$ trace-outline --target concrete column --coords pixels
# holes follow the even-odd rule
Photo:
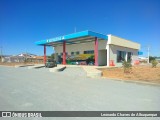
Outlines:
[[[63,65],[67,64],[66,63],[66,41],[63,41]]]
[[[106,45],[107,53],[107,67],[111,66],[110,65],[110,51],[111,39],[111,34],[107,35],[108,36],[107,47]]]
[[[98,66],[98,39],[99,38],[95,37],[95,41],[94,50],[95,62],[95,66]]]
[[[44,45],[44,65],[46,62],[46,45]]]
[[[126,52],[125,60],[128,61],[127,59],[128,57],[128,52]]]

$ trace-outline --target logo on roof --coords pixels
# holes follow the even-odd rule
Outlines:
[[[64,40],[64,36],[60,36],[62,37],[51,38],[53,39],[48,39],[47,42],[55,42],[60,40]]]

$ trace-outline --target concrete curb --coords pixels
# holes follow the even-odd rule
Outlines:
[[[141,84],[152,85],[160,87],[160,84],[158,83],[154,83],[142,81],[132,80],[126,80],[113,78],[102,77],[100,78],[111,80],[119,81],[129,83]]]
[[[40,65],[28,66],[28,69],[33,69],[45,67],[45,65],[41,64]]]
[[[52,72],[58,72],[62,71],[67,67],[65,66],[56,66],[58,67],[50,68],[49,67],[49,71]]]
[[[77,67],[82,68],[86,73],[88,78],[89,77],[94,78],[98,78],[102,76],[102,71],[98,70],[97,67],[98,66],[89,66],[83,65],[85,66],[81,65],[83,66],[79,65],[66,65],[67,68],[72,67],[72,68]],[[62,66],[64,65],[60,65],[58,66]]]
[[[15,65],[14,67],[16,68],[23,67],[33,66],[35,65]]]
[[[103,76],[102,75],[102,71],[99,70],[93,67],[86,66],[88,67],[83,66],[82,68],[86,71],[87,75],[87,77],[95,78]]]

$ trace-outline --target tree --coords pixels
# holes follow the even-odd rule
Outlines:
[[[54,52],[53,55],[52,53],[50,57],[49,55],[48,58],[54,60],[55,59],[54,54],[55,56]]]
[[[149,61],[151,64],[151,61],[155,60],[155,57],[149,56]]]
[[[87,58],[89,59],[86,59],[86,62],[88,65],[91,61],[94,65],[94,55],[92,55]]]

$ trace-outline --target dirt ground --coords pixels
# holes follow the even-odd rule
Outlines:
[[[35,63],[31,62],[23,63],[24,62],[20,63],[6,63],[0,62],[0,65],[10,66],[21,65],[29,65],[40,64],[44,64],[42,63]]]
[[[140,66],[133,66],[132,69],[131,73],[124,73],[124,72],[123,68],[111,68],[99,69],[102,71],[103,75],[103,77],[118,79],[127,80],[132,80],[149,82],[156,83],[160,84],[160,66],[156,67],[158,68],[153,68],[150,66],[142,66],[138,65]]]

